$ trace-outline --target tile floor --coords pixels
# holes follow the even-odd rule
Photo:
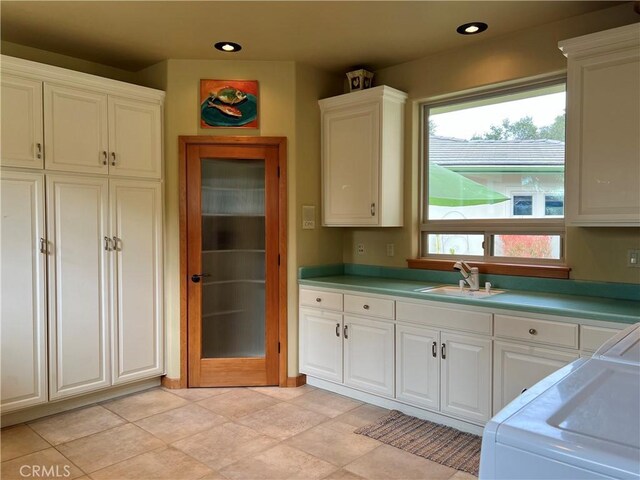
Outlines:
[[[257,479],[432,479],[471,480],[476,478],[354,433],[355,428],[373,422],[388,411],[309,386],[294,389],[254,388],[168,390],[157,388],[4,429],[1,433],[1,479],[41,478],[142,480],[161,479],[175,480],[208,479],[250,480]]]

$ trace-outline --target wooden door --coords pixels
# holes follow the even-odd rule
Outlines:
[[[47,222],[49,246],[48,276],[49,280],[49,347],[50,399],[56,399],[96,390],[111,385],[109,370],[110,348],[108,323],[109,289],[109,263],[112,258],[108,228],[108,182],[106,178],[48,175],[46,180],[47,190]]]
[[[109,115],[109,174],[133,177],[153,178],[160,179],[162,174],[161,151],[161,109],[160,104],[111,96],[108,101]]]
[[[1,83],[1,117],[0,164],[4,166],[10,166],[41,169],[43,165],[43,124],[42,101],[42,81],[28,79],[3,73]]]
[[[277,145],[203,145],[187,145],[186,157],[187,235],[187,267],[189,386],[228,386],[275,385],[279,383],[279,214],[279,149]]]
[[[387,322],[344,315],[344,384],[373,393],[393,398],[394,392],[394,325],[391,321]]]
[[[112,375],[113,383],[117,384],[162,374],[164,370],[163,355],[163,296],[162,261],[163,249],[161,183],[153,181],[116,180],[110,182],[110,208],[113,266],[111,295]]]
[[[44,207],[44,176],[40,174],[11,172],[3,171],[1,180],[0,224],[0,261],[2,265],[0,286],[1,358],[2,412],[47,402],[45,273],[46,255]]]
[[[302,308],[299,315],[300,329],[300,371],[305,374],[339,383],[343,383],[343,365],[342,314],[311,308]]]
[[[65,86],[45,83],[44,91],[45,147],[45,169],[81,173],[108,174],[108,132],[107,95],[101,93]]]
[[[410,404],[435,410],[439,410],[440,372],[439,331],[431,329],[398,324],[396,328],[396,399]]]
[[[481,423],[488,421],[491,415],[491,339],[477,336],[463,335],[441,332],[441,412],[447,413]]]

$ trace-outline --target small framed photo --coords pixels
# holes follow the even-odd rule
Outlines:
[[[201,79],[200,84],[200,122],[202,128],[258,128],[258,81],[252,80],[217,80]]]

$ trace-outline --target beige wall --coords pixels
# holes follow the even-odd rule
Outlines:
[[[499,83],[504,83],[566,70],[566,60],[557,47],[557,41],[640,21],[640,17],[632,9],[631,3],[521,31],[513,34],[483,41],[470,36],[468,47],[444,52],[415,61],[378,71],[375,78],[377,85],[385,84],[409,93],[405,119],[405,227],[395,229],[345,229],[343,246],[345,262],[406,267],[406,259],[418,255],[418,226],[419,130],[419,103],[431,98]],[[640,237],[638,229],[621,228],[581,229],[567,229],[567,257],[574,279],[622,282],[640,282],[640,270],[626,267],[626,251],[630,248],[640,248]],[[386,257],[386,243],[395,243],[395,257]],[[365,244],[365,255],[357,255],[354,250],[359,242]]]

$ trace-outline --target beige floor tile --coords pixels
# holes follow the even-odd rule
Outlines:
[[[77,478],[85,474],[78,467],[54,448],[50,448],[41,451],[7,461],[2,462],[1,466],[0,477],[3,480],[9,480],[31,478],[64,478],[69,480]]]
[[[169,393],[176,395],[189,401],[197,401],[205,399],[210,397],[227,393],[233,389],[229,388],[198,388],[176,389],[171,389],[163,388],[163,390]]]
[[[318,389],[307,394],[301,396],[289,402],[296,405],[315,411],[329,417],[335,417],[362,405],[362,402],[339,395],[328,391]]]
[[[62,413],[29,423],[31,428],[53,445],[57,445],[63,443],[106,430],[127,423],[121,417],[98,405],[94,405],[89,407]]]
[[[423,458],[387,445],[382,445],[344,467],[348,471],[372,480],[420,480],[427,479],[431,480],[448,479],[455,474],[456,470],[427,460]]]
[[[102,405],[106,408],[130,421],[134,421],[159,413],[163,412],[186,405],[187,401],[160,388],[157,388],[102,403]]]
[[[306,430],[327,420],[327,417],[319,413],[287,403],[279,403],[268,408],[254,413],[238,419],[238,422],[266,435],[279,440],[283,440]]]
[[[239,460],[267,449],[275,445],[278,442],[245,426],[230,422],[219,425],[200,433],[174,443],[173,446],[213,469],[218,470]]]
[[[235,389],[227,393],[209,398],[198,402],[199,405],[217,413],[233,419],[262,410],[278,402],[276,399],[260,394],[248,389]]]
[[[345,423],[353,426],[355,429],[373,423],[390,412],[389,410],[369,404],[364,404],[334,418],[335,421]]]
[[[466,472],[461,471],[457,471],[449,480],[477,480],[477,477],[473,475]]]
[[[291,400],[305,394],[310,392],[316,390],[316,388],[308,385],[302,385],[304,386],[293,388],[269,387],[253,387],[249,389],[266,395],[284,401]]]
[[[196,404],[188,404],[186,406],[151,416],[135,422],[135,424],[167,443],[170,443],[200,432],[214,426],[228,421],[227,418],[210,411]]]
[[[214,473],[210,468],[182,452],[172,448],[165,448],[139,455],[91,474],[93,480],[144,480],[148,479],[185,480],[199,479],[206,475]]]
[[[349,471],[345,469],[340,469],[325,477],[325,480],[364,480],[364,478]]]
[[[352,426],[342,423],[331,426],[327,423],[323,423],[287,440],[286,443],[326,461],[341,467],[353,461],[381,445],[379,441],[360,435],[354,434]]]
[[[70,459],[86,472],[90,473],[151,450],[164,446],[163,442],[133,424],[127,424],[57,446],[58,450]]]
[[[270,449],[248,458],[239,461],[221,470],[222,474],[232,480],[261,479],[275,479],[282,480],[295,478],[304,479],[319,479],[336,470],[335,466],[290,446],[280,444]]]
[[[0,433],[0,458],[5,461],[49,448],[50,444],[48,443],[31,429],[26,425],[22,424],[2,429]]]

